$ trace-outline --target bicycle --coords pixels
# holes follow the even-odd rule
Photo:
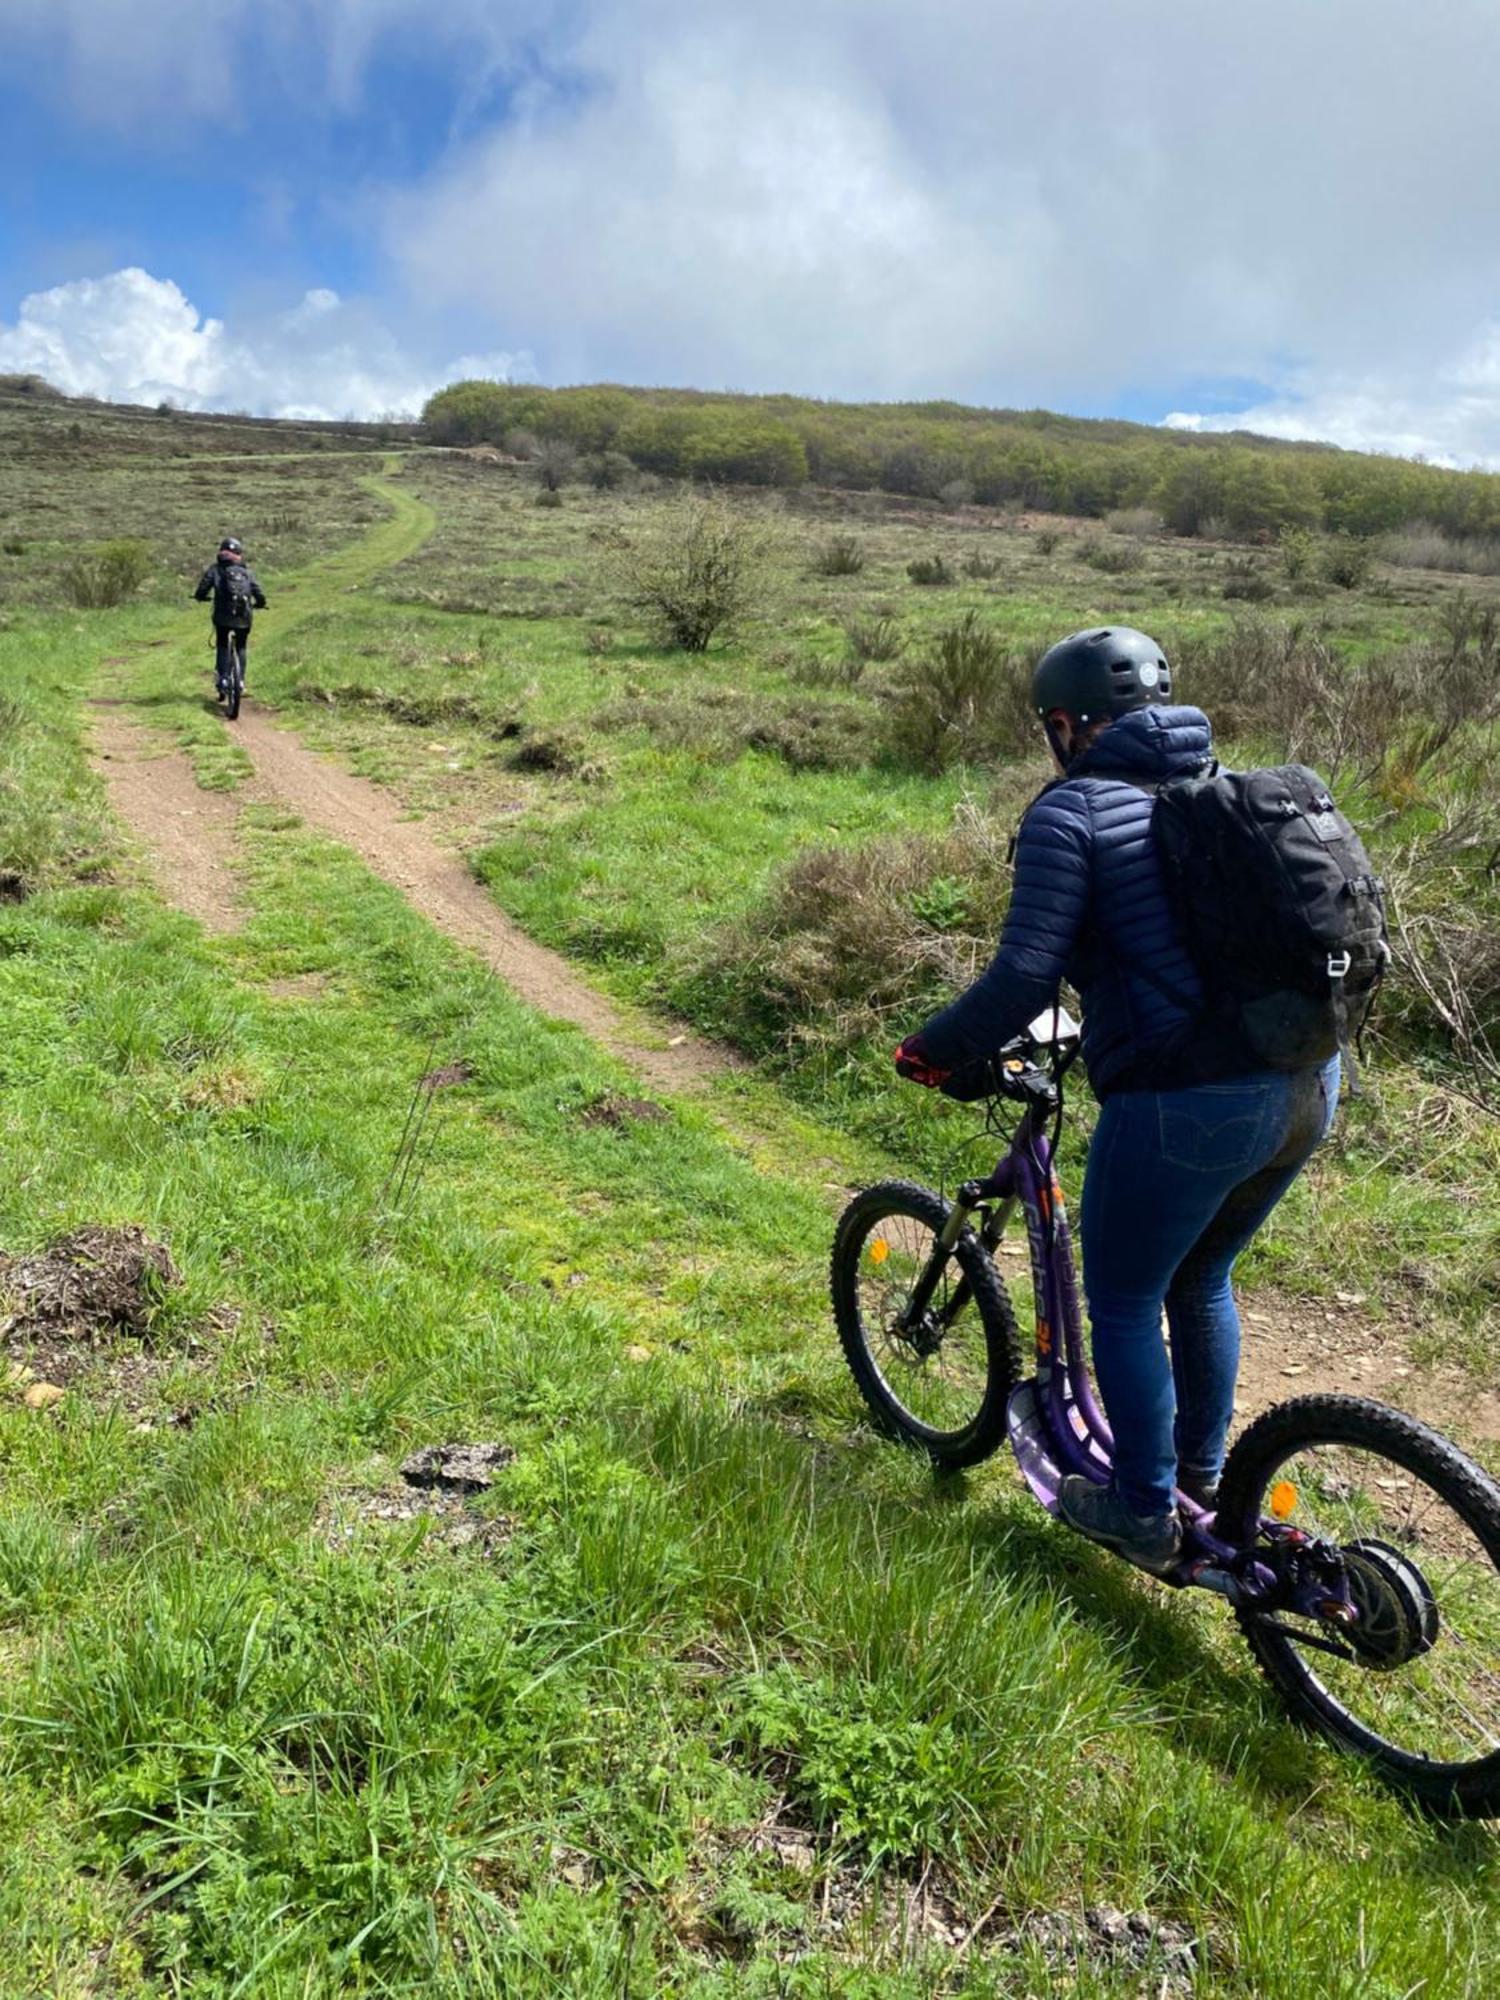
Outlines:
[[[1405,1414],[1362,1397],[1320,1393],[1280,1403],[1253,1420],[1231,1448],[1213,1512],[1179,1492],[1184,1557],[1165,1583],[1215,1592],[1232,1606],[1253,1656],[1296,1718],[1363,1759],[1432,1812],[1459,1817],[1500,1816],[1500,1486],[1443,1436]],[[985,1130],[1002,1138],[1009,1106],[1021,1112],[993,1173],[963,1183],[954,1201],[907,1181],[886,1181],[855,1196],[838,1222],[830,1272],[842,1350],[879,1428],[950,1470],[980,1464],[1008,1439],[1030,1492],[1050,1514],[1067,1473],[1108,1481],[1113,1441],[1086,1367],[1084,1326],[1066,1209],[1053,1167],[1068,1068],[1078,1052],[1078,1029],[1061,1010],[1042,1017],[994,1059]],[[1034,1373],[1025,1379],[1016,1315],[993,1258],[1018,1203],[1025,1216],[1035,1308]]]
[[[231,629],[224,634],[228,657],[228,674],[217,681],[217,695],[225,709],[227,719],[234,722],[239,716],[245,680],[243,638],[240,633]]]

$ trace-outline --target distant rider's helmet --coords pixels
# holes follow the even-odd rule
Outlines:
[[[1129,627],[1107,627],[1082,630],[1056,643],[1040,658],[1032,678],[1032,701],[1042,719],[1059,710],[1079,725],[1115,718],[1145,706],[1170,700],[1172,687],[1170,666],[1160,645],[1148,635]]]
[[[233,537],[225,537],[219,546],[219,553],[240,556],[244,553],[241,542]]]

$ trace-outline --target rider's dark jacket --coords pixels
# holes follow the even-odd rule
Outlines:
[[[1193,772],[1211,757],[1212,735],[1207,718],[1194,707],[1147,707],[1117,719],[1027,811],[1016,842],[1012,895],[996,956],[977,982],[919,1030],[924,1056],[938,1067],[955,1068],[990,1055],[1052,1004],[1064,976],[1079,992],[1083,1007],[1083,1056],[1096,1095],[1151,1083],[1151,1059],[1177,1042],[1203,992],[1169,901],[1151,829],[1153,795],[1129,779],[1158,780]]]
[[[234,564],[249,583],[249,600],[234,595],[225,587],[224,574],[229,566],[229,559],[221,557],[206,568],[194,593],[196,601],[204,601],[212,597],[214,602],[214,625],[222,630],[250,631],[252,623],[252,603],[255,608],[265,608],[267,601],[255,575],[241,559]]]

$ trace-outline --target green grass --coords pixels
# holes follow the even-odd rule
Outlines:
[[[74,1994],[996,1995],[1048,1990],[1065,1977],[1020,1930],[1028,1913],[1108,1901],[1181,1923],[1199,1939],[1202,1992],[1370,1996],[1483,1992],[1499,1977],[1500,1855],[1487,1829],[1431,1826],[1286,1724],[1212,1601],[1161,1594],[1052,1530],[1000,1465],[949,1489],[866,1432],[827,1325],[825,1257],[839,1189],[884,1167],[876,1123],[843,1137],[826,1114],[870,1090],[855,1075],[787,1096],[761,1076],[619,1130],[582,1114],[632,1081],[575,1032],[537,1019],[342,852],[284,814],[252,808],[239,829],[247,928],[213,941],[130,884],[80,751],[80,706],[97,658],[226,785],[239,775],[191,688],[199,641],[130,650],[164,628],[148,611],[24,620],[0,634],[0,677],[16,724],[0,738],[0,848],[24,838],[35,893],[0,911],[0,1245],[25,1251],[84,1221],[142,1222],[183,1270],[143,1356],[106,1345],[52,1412],[0,1398],[0,1801],[5,1991]],[[474,821],[513,795],[537,818],[489,868],[498,895],[575,949],[588,903],[657,914],[646,946],[592,955],[620,988],[650,995],[690,926],[720,921],[803,839],[945,822],[957,783],[794,769],[766,753],[700,756],[592,723],[591,676],[675,688],[678,665],[638,648],[600,670],[569,625],[467,618],[370,602],[368,579],[426,525],[407,505],[364,547],[325,554],[258,630],[263,692],[315,676],[523,704],[529,726],[579,730],[607,767],[594,779],[512,771],[513,746],[470,718],[413,727],[368,704],[304,705],[312,731]],[[504,1439],[517,1455],[473,1510],[480,1536],[373,1512],[411,1448],[447,1438]],[[1407,1188],[1406,1219],[1369,1199],[1365,1242],[1442,1205],[1439,1134],[1416,1177],[1384,1164],[1399,1096],[1366,1114],[1332,1184]],[[1264,1270],[1322,1283],[1355,1224],[1302,1196]],[[416,1182],[397,1200],[388,1180],[418,1078],[461,1057],[471,1078],[434,1096]],[[922,1873],[980,1933],[962,1959],[902,1915]],[[795,684],[754,632],[717,669],[760,700],[791,699]],[[888,1137],[935,1158],[952,1138],[887,1091]],[[1095,1962],[1075,1991],[1133,1994],[1141,1972]]]

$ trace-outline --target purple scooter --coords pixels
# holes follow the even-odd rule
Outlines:
[[[1167,1584],[1212,1591],[1232,1605],[1255,1658],[1296,1715],[1436,1812],[1467,1817],[1500,1816],[1500,1488],[1472,1459],[1424,1424],[1373,1400],[1313,1394],[1267,1409],[1240,1435],[1229,1455],[1213,1513],[1180,1494],[1184,1557]],[[1020,1112],[993,1173],[963,1183],[953,1201],[907,1181],[886,1181],[855,1196],[838,1222],[831,1269],[835,1321],[855,1380],[879,1427],[949,1471],[981,1463],[1008,1438],[1028,1488],[1050,1514],[1066,1474],[1108,1481],[1112,1436],[1091,1384],[1068,1219],[1052,1161],[1063,1112],[1063,1079],[1078,1050],[1078,1028],[1061,1009],[1043,1016],[994,1060],[985,1132],[1000,1135],[1010,1105]],[[1035,1332],[1035,1372],[1025,1379],[1015,1311],[993,1259],[1018,1203],[1027,1222]]]

